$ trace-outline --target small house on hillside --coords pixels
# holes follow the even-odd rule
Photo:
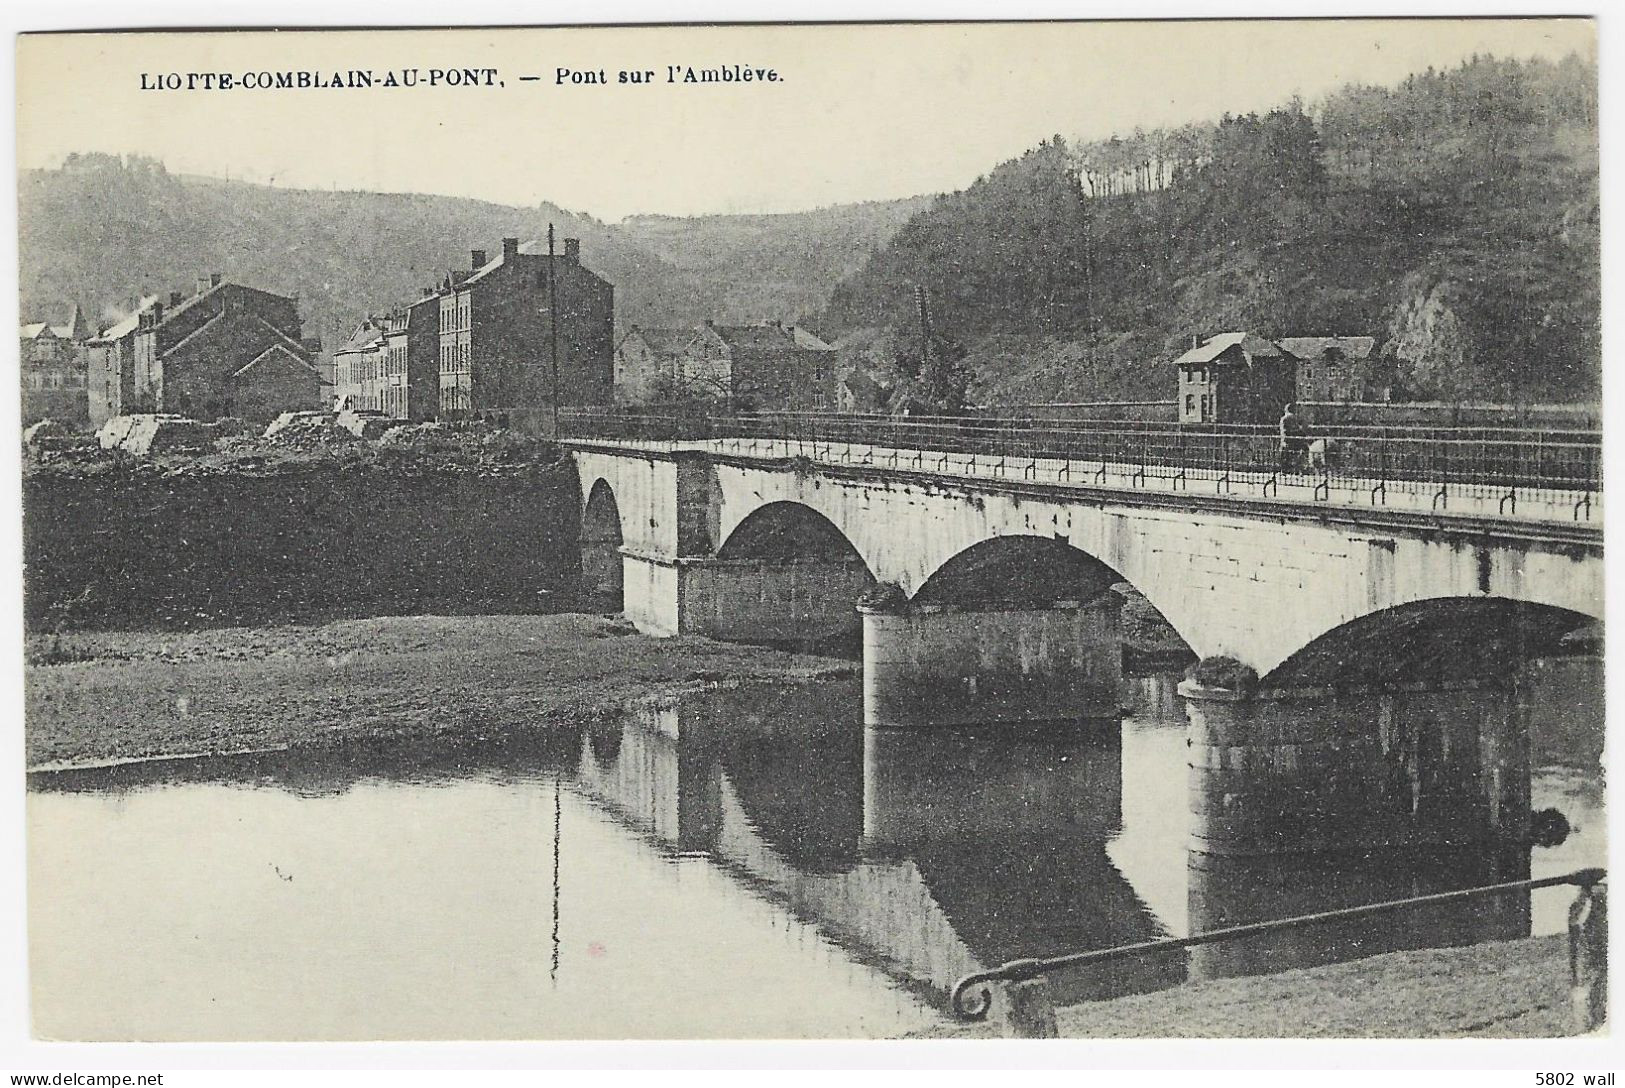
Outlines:
[[[1361,402],[1371,400],[1386,400],[1389,392],[1388,383],[1380,381],[1373,367],[1374,338],[1367,336],[1315,336],[1282,338],[1278,344],[1297,359],[1296,399],[1300,401],[1337,402]]]
[[[614,363],[614,401],[617,406],[630,406],[683,399],[677,379],[680,360],[688,344],[696,334],[693,328],[653,328],[634,325],[616,348]]]
[[[686,389],[712,391],[705,395],[726,397],[744,408],[775,410],[827,409],[836,406],[835,349],[806,329],[772,320],[753,325],[718,325],[708,320],[696,331],[679,362],[679,384]]]
[[[85,345],[92,333],[76,303],[66,324],[39,322],[22,325],[20,329],[20,360],[22,384],[22,421],[24,426],[48,418],[81,424],[88,420],[87,377]]]
[[[1246,331],[1218,334],[1196,345],[1173,361],[1178,371],[1178,420],[1182,423],[1274,424],[1296,395],[1296,359],[1278,344]]]

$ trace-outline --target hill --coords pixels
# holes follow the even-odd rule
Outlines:
[[[152,160],[91,154],[71,156],[61,169],[26,171],[19,176],[20,293],[24,319],[59,319],[77,301],[96,324],[113,321],[140,295],[189,288],[197,277],[212,271],[271,291],[299,295],[308,333],[334,344],[362,316],[411,299],[449,268],[467,268],[472,248],[496,252],[502,236],[543,239],[550,221],[559,235],[582,238],[583,261],[616,285],[617,324],[689,325],[708,317],[729,321],[795,317],[819,301],[908,215],[906,206],[856,205],[793,215],[644,220],[627,229],[547,204],[517,207],[443,196],[287,189],[237,181],[174,175]]]
[[[813,324],[827,337],[841,337],[847,364],[867,368],[896,394],[911,382],[916,284],[928,290],[933,331],[942,339],[930,355],[961,368],[972,400],[991,402],[1168,398],[1173,384],[1165,363],[1195,336],[1243,327],[1267,336],[1341,333],[1377,336],[1408,395],[1443,398],[1577,400],[1596,396],[1600,379],[1596,66],[1571,57],[1558,64],[1475,58],[1450,71],[1418,73],[1396,88],[1348,87],[1310,108],[1296,101],[1272,112],[1071,146],[1059,136],[997,167],[965,191],[939,198],[904,225],[864,267],[838,284]]]
[[[717,215],[697,217],[635,216],[616,224],[623,237],[651,252],[710,288],[715,319],[734,324],[774,317],[798,319],[821,308],[835,282],[860,270],[877,245],[884,243],[915,214],[931,204],[930,196],[846,205],[806,212],[768,215]]]

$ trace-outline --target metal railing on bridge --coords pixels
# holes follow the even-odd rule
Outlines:
[[[843,461],[858,458],[895,468],[1021,477],[1083,484],[1108,482],[1178,489],[1203,480],[1218,494],[1245,487],[1267,498],[1285,482],[1307,483],[1321,499],[1334,490],[1365,491],[1373,504],[1385,503],[1390,488],[1420,493],[1432,510],[1448,510],[1452,496],[1468,494],[1492,500],[1502,514],[1515,513],[1520,500],[1571,504],[1574,520],[1592,520],[1594,497],[1600,497],[1602,452],[1600,432],[1512,427],[1311,426],[1285,451],[1275,427],[1123,420],[1069,420],[1061,422],[983,414],[958,418],[795,412],[712,414],[644,413],[599,409],[573,409],[560,414],[564,437],[625,442],[719,443],[737,453]]]

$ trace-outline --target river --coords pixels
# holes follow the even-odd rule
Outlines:
[[[1205,862],[1188,853],[1185,715],[1170,675],[1126,681],[1124,722],[1012,733],[864,731],[857,685],[724,689],[634,708],[589,727],[518,729],[499,743],[387,742],[343,749],[168,761],[31,776],[28,796],[30,929],[36,1032],[53,1038],[183,1040],[490,1038],[891,1037],[942,1022],[945,991],[959,975],[1012,958],[1118,945],[1230,922],[1605,863],[1600,661],[1540,662],[1524,698],[1531,726],[1531,807],[1557,807],[1572,825],[1561,845],[1258,868]],[[1067,1001],[1412,947],[1562,931],[1571,891],[1556,888],[1501,905],[1431,913],[1382,930],[1350,927],[1211,953],[1148,958],[1106,973],[1056,980]]]

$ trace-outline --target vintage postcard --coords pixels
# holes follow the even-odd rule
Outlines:
[[[1598,48],[1589,18],[27,33],[16,39],[26,765],[28,980],[34,1037],[70,1041],[1561,1037],[1607,1034]]]

